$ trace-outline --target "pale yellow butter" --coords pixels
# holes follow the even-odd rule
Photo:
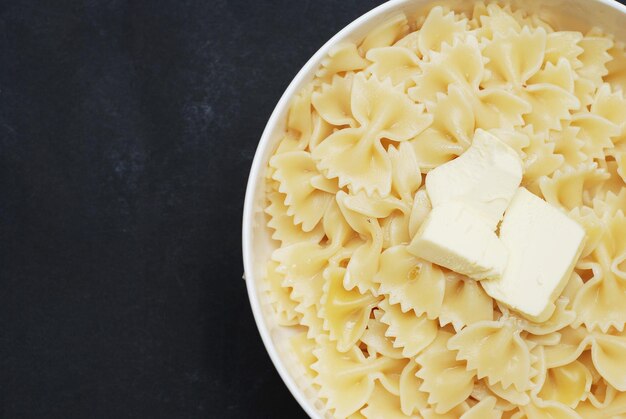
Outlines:
[[[478,280],[486,278],[497,278],[501,276],[506,265],[507,257],[507,251],[489,225],[465,203],[449,202],[433,208],[408,247],[409,252],[423,259]]]
[[[425,185],[433,208],[448,202],[462,202],[466,204],[481,216],[486,218],[487,225],[495,230],[505,210],[520,184],[523,172],[522,162],[515,150],[495,136],[479,128],[474,135],[472,144],[467,151],[457,158],[430,171],[427,175]]]
[[[483,288],[493,298],[534,321],[546,321],[554,311],[554,302],[566,286],[576,262],[583,248],[585,235],[584,229],[568,216],[524,188],[519,188],[512,200],[504,216],[500,229],[500,241],[508,251],[508,263],[501,278],[481,281]]]

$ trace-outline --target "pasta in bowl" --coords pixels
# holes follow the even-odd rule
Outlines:
[[[626,415],[626,96],[626,53],[621,42],[624,6],[601,1],[504,4],[466,2],[438,4],[416,1],[391,1],[353,22],[315,55],[284,94],[266,128],[251,171],[244,214],[244,260],[250,300],[263,340],[281,376],[308,414],[315,417],[590,418]],[[536,230],[537,239],[526,248],[552,243],[532,254],[538,277],[515,279],[530,284],[512,290],[530,300],[545,290],[546,307],[536,316],[502,293],[486,282],[507,279],[517,256],[509,245],[500,270],[491,269],[488,278],[473,268],[489,261],[471,259],[473,248],[484,244],[479,238],[464,248],[452,248],[463,240],[453,235],[447,244],[435,243],[441,259],[431,259],[415,244],[441,207],[435,197],[470,183],[474,177],[481,182],[457,199],[499,244],[512,229],[512,207],[526,195],[534,202],[581,230],[584,237],[565,256],[557,248],[565,235],[541,236],[557,222],[540,227],[543,215],[515,236],[530,240],[525,230]],[[500,192],[505,172],[488,172],[481,178],[476,170],[491,170],[505,153],[520,165],[519,179],[513,181],[494,223],[475,213],[471,202],[489,188]],[[474,154],[485,159],[438,187],[433,174]],[[558,281],[546,291],[545,265],[565,257]],[[480,137],[506,151],[486,159],[487,152],[470,153]],[[448,217],[434,242],[456,219]]]

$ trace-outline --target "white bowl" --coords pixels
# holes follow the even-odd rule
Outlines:
[[[332,46],[344,41],[360,42],[369,32],[396,12],[403,11],[410,16],[440,4],[448,5],[456,10],[469,10],[475,2],[466,0],[435,1],[431,0],[392,0],[379,6],[355,20],[338,33],[319,49],[297,74],[284,93],[275,108],[260,139],[250,172],[246,193],[243,220],[242,242],[246,284],[254,317],[264,344],[278,372],[293,395],[308,415],[316,419],[329,416],[322,402],[318,400],[303,375],[303,371],[286,349],[286,340],[292,333],[288,328],[277,325],[271,308],[264,300],[264,271],[270,255],[276,244],[270,237],[264,213],[264,175],[268,162],[284,132],[291,97],[313,79],[316,71]],[[548,22],[559,22],[562,28],[585,31],[594,26],[600,27],[608,33],[615,35],[616,40],[626,40],[626,6],[612,0],[513,0],[512,5],[538,14]]]

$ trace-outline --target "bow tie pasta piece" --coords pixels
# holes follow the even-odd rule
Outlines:
[[[520,335],[521,331],[511,319],[505,319],[498,321],[485,321],[476,323],[465,328],[451,338],[448,343],[449,349],[458,351],[457,359],[467,361],[467,369],[476,371],[477,376],[480,380],[486,376],[490,384],[502,383],[504,390],[513,384],[517,391],[525,391],[529,387],[531,375],[531,358],[529,349]]]
[[[421,169],[427,171],[447,162],[462,154],[470,144],[474,129],[474,117],[471,103],[457,86],[451,85],[447,95],[438,96],[437,102],[429,107],[433,117],[433,125],[408,142],[413,146],[417,162]]]
[[[328,123],[335,126],[342,126],[344,125],[355,126],[355,122],[351,110],[351,96],[352,84],[354,76],[351,72],[342,77],[334,75],[330,84],[324,83],[321,87],[321,91],[312,93],[312,104],[319,115]]]
[[[287,215],[293,216],[295,224],[302,224],[302,229],[307,232],[313,230],[321,220],[325,210],[332,199],[332,194],[315,188],[311,182],[312,179],[320,175],[309,152],[301,151],[293,151],[276,155],[270,160],[270,164],[275,170],[272,178],[280,183],[279,191],[285,195],[285,204],[288,208]]]
[[[284,283],[290,285],[301,280],[309,280],[314,277],[321,276],[323,270],[326,266],[329,258],[336,251],[333,248],[310,242],[300,242],[295,244],[277,249],[272,253],[272,259],[280,264],[276,269],[278,273],[285,275],[286,279]]]
[[[382,355],[389,358],[400,359],[404,358],[401,349],[397,347],[394,347],[394,339],[387,333],[388,325],[382,322],[382,312],[380,308],[374,311],[374,317],[368,320],[367,328],[360,340],[367,345],[367,351],[370,356]]]
[[[579,128],[578,136],[583,140],[583,144],[582,151],[588,156],[593,159],[604,157],[604,150],[613,147],[612,138],[617,136],[620,132],[620,127],[609,120],[597,114],[593,114],[589,112],[580,112],[572,115],[571,119],[570,126]]]
[[[558,345],[561,339],[561,334],[558,332],[552,332],[552,333],[541,335],[528,334],[525,337],[530,346],[534,345],[538,345],[543,347],[548,346]]]
[[[592,82],[595,87],[599,86],[603,81],[603,77],[608,74],[607,64],[612,58],[608,52],[613,46],[613,41],[607,37],[591,34],[586,36],[577,43],[584,51],[577,57],[583,65],[577,71],[581,78],[586,79]]]
[[[352,86],[351,105],[352,113],[359,124],[359,128],[348,128],[336,131],[315,148],[312,155],[318,162],[318,167],[330,178],[338,178],[341,187],[348,185],[354,193],[364,189],[370,196],[377,192],[380,196],[386,196],[390,193],[392,178],[390,159],[381,142],[383,138],[396,142],[406,141],[425,129],[432,122],[432,117],[423,113],[423,106],[412,103],[404,94],[401,89],[392,86],[389,80],[381,82],[374,77],[367,79],[359,73],[355,78]]]
[[[452,44],[454,40],[457,36],[463,36],[467,34],[467,19],[450,11],[445,12],[441,6],[436,6],[430,10],[423,24],[417,33],[418,35],[418,46],[422,56],[428,57],[432,52],[440,51],[443,44]]]
[[[267,265],[266,272],[266,278],[268,301],[272,306],[277,314],[277,318],[278,324],[286,326],[297,325],[301,319],[301,314],[296,311],[298,303],[290,298],[292,290],[290,287],[284,287],[285,276],[275,270],[279,267],[277,262],[270,260]]]
[[[445,413],[462,403],[471,394],[474,384],[474,372],[468,369],[465,361],[456,359],[455,351],[448,349],[448,342],[454,335],[444,331],[440,331],[435,341],[416,357],[416,361],[421,367],[415,375],[424,381],[419,390],[428,393],[428,403],[435,406],[435,412],[441,414]]]
[[[576,361],[585,366],[591,376],[591,387],[587,396],[594,398],[598,401],[600,399],[595,395],[606,398],[614,397],[614,394],[607,394],[608,386],[615,390],[612,386],[608,385],[596,368],[593,361],[591,350],[584,350]]]
[[[578,410],[585,407],[585,405],[590,405],[594,410],[599,409],[604,412],[611,412],[612,405],[615,400],[618,399],[616,405],[621,405],[621,411],[615,411],[614,414],[626,413],[626,398],[623,397],[624,393],[619,393],[603,379],[599,379],[597,383],[592,384],[591,391],[588,393],[586,401],[579,403],[576,409],[577,413],[583,413]],[[583,415],[583,417],[593,417],[588,415]],[[622,399],[620,404],[620,399]]]
[[[349,211],[352,215],[346,217],[356,231],[364,235],[369,234],[370,228],[370,221],[363,220],[363,217],[367,217],[379,219],[383,219],[387,217],[397,210],[408,212],[408,206],[401,200],[392,196],[382,198],[375,196],[373,197],[361,192],[353,194],[347,194],[342,191],[337,194],[337,200],[344,211]]]
[[[538,71],[528,80],[528,84],[541,84],[543,83],[557,86],[571,94],[575,94],[575,74],[569,61],[562,56],[555,65],[550,62],[546,62],[545,67]]]
[[[559,32],[547,33],[544,60],[545,64],[549,63],[556,66],[561,59],[566,59],[569,63],[571,68],[575,70],[583,66],[583,63],[577,58],[582,54],[584,50],[579,44],[583,37],[582,33],[574,31],[557,31]]]
[[[496,401],[496,409],[505,412],[509,412],[515,409],[517,405],[528,403],[529,399],[526,400],[519,403],[512,403],[507,400],[501,396],[492,391],[491,390],[484,381],[484,379],[476,381],[472,392],[471,397],[479,402],[487,399],[494,398]],[[510,386],[509,390],[513,388]],[[518,393],[524,395],[524,393]]]
[[[471,144],[475,128],[474,110],[469,96],[465,94],[459,86],[452,84],[448,87],[446,95],[438,92],[436,103],[430,106],[429,110],[434,116],[431,128],[438,131],[444,136],[454,139],[465,148]]]
[[[610,415],[618,415],[622,414],[622,415],[626,414],[626,394],[622,393],[616,395],[609,405],[604,408],[603,412]]]
[[[301,145],[295,133],[287,133],[279,142],[274,154],[277,155],[288,152],[295,151],[301,151],[305,145]],[[278,183],[271,180],[275,170],[272,166],[268,166],[267,177],[269,183]]]
[[[616,41],[611,49],[608,51],[612,58],[606,65],[608,73],[603,79],[606,82],[610,83],[615,90],[621,89],[623,92],[626,87],[626,54],[623,42]]]
[[[583,418],[607,418],[622,419],[626,413],[626,397],[624,393],[620,393],[620,395],[616,397],[614,401],[604,406],[599,407],[594,405],[590,400],[586,401],[579,404],[576,409],[576,413],[580,415]]]
[[[522,29],[518,20],[514,17],[510,8],[504,8],[497,4],[493,3],[486,5],[482,2],[477,2],[474,7],[472,18],[472,26],[478,29],[477,32],[480,37],[492,40],[495,34],[505,33],[510,30],[518,32]]]
[[[365,53],[374,48],[391,46],[400,39],[407,35],[409,28],[408,22],[405,13],[398,13],[379,26],[368,34],[359,46],[359,50]]]
[[[610,193],[616,195],[626,190],[626,184],[621,173],[622,169],[619,162],[614,160],[607,155],[606,160],[600,160],[599,163],[609,174],[609,178],[596,198],[608,199],[605,197]]]
[[[510,5],[506,5],[502,8],[507,11],[506,12],[510,13],[513,18],[523,27],[539,27],[544,29],[548,33],[554,32],[554,25],[549,16],[541,16],[520,8],[514,10]]]
[[[353,114],[361,126],[366,126],[371,130],[379,132],[379,136],[398,142],[405,141],[413,137],[427,127],[432,121],[431,115],[425,115],[423,106],[412,103],[404,94],[401,89],[392,85],[388,80],[380,81],[374,77],[367,79],[362,75],[357,75],[354,81],[351,101]]]
[[[403,312],[399,305],[391,305],[387,298],[380,302],[379,307],[384,313],[380,320],[388,326],[385,335],[392,338],[394,348],[401,348],[401,352],[404,357],[411,358],[418,354],[431,343],[436,338],[438,329],[436,321],[428,319],[425,315],[417,316],[414,311]]]
[[[438,94],[446,93],[450,84],[457,84],[463,91],[476,92],[484,75],[484,60],[476,38],[470,37],[462,41],[457,39],[452,45],[444,45],[440,53],[432,53],[430,61],[421,63],[422,73],[415,77],[415,86],[409,89],[409,96],[416,102],[429,104],[437,101]]]
[[[566,365],[571,363],[578,359],[584,350],[587,349],[590,343],[590,338],[588,332],[583,328],[577,328],[567,327],[559,331],[561,339],[558,345],[548,346],[544,347],[546,368],[554,368]]]
[[[379,284],[379,293],[388,295],[391,304],[400,304],[403,313],[413,309],[417,317],[426,314],[429,319],[436,319],[440,312],[445,290],[445,279],[442,271],[437,267],[408,253],[405,246],[400,245],[386,250],[381,254],[379,269],[373,281]]]
[[[373,280],[379,265],[379,256],[382,249],[382,233],[379,227],[373,234],[373,238],[368,240],[364,243],[355,249],[347,266],[347,270],[343,283],[345,288],[351,290],[356,287],[361,293],[371,292],[375,292],[375,287]]]
[[[520,86],[528,81],[542,66],[545,50],[547,33],[542,27],[531,31],[528,27],[524,27],[521,31],[509,30],[495,34],[492,41],[486,43],[482,53],[489,60],[485,67],[491,72],[491,82],[509,83],[515,86]]]
[[[577,403],[575,410],[579,413],[579,409],[584,409],[586,404],[590,404],[595,408],[602,409],[606,408],[614,401],[616,394],[620,394],[616,389],[607,383],[597,371],[592,361],[590,351],[585,351],[577,361],[583,365],[591,375],[591,385],[589,391],[583,395],[583,400]],[[586,418],[590,416],[582,416]]]
[[[369,197],[362,192],[346,197],[347,205],[363,215],[379,219],[383,235],[383,248],[388,248],[393,246],[410,242],[410,231],[409,227],[411,212],[410,204],[413,200],[412,197],[421,184],[421,174],[411,146],[406,143],[401,143],[397,149],[391,145],[388,151],[392,169],[392,192],[400,198],[391,195],[385,198]]]
[[[600,145],[605,144],[604,140],[609,136],[612,145],[601,150],[604,154],[603,158],[610,156],[614,159],[617,166],[616,172],[622,181],[620,187],[626,182],[626,123],[623,116],[626,111],[626,101],[621,91],[612,91],[608,84],[603,84],[598,91],[591,106],[591,112],[600,116],[611,122],[613,127],[617,127],[618,133],[614,136],[615,132],[605,132],[604,139],[602,143],[597,140],[593,143]]]
[[[360,292],[375,291],[373,279],[378,269],[380,254],[382,250],[383,240],[382,230],[377,219],[377,215],[387,216],[395,208],[395,204],[387,199],[369,199],[365,194],[355,195],[349,195],[341,190],[336,197],[338,205],[344,217],[348,223],[366,241],[355,249],[347,265],[347,270],[344,280],[344,287],[349,290],[357,287]]]
[[[292,353],[298,361],[299,365],[303,367],[304,373],[307,377],[312,378],[317,374],[311,367],[316,360],[315,356],[313,355],[313,351],[316,347],[316,341],[308,338],[306,333],[298,333],[289,338],[289,345]]]
[[[563,127],[562,131],[553,131],[549,134],[554,145],[554,153],[563,156],[563,165],[576,166],[588,160],[588,156],[582,151],[585,143],[579,136],[580,128],[569,125]]]
[[[523,116],[525,123],[532,125],[535,132],[542,132],[551,129],[561,129],[562,120],[569,120],[571,111],[580,107],[580,102],[574,94],[571,84],[568,80],[574,81],[573,71],[566,60],[559,61],[556,68],[550,64],[541,71],[541,66],[543,62],[546,40],[546,32],[541,28],[537,29],[532,33],[526,26],[520,33],[510,31],[505,35],[499,35],[485,46],[483,54],[490,59],[486,68],[492,72],[492,78],[487,85],[512,85],[518,95],[531,105],[529,111]]]
[[[358,342],[366,328],[371,311],[376,305],[379,299],[368,293],[362,294],[355,290],[349,291],[342,287],[346,269],[329,267],[323,273],[324,280],[323,293],[320,303],[319,317],[324,319],[323,329],[329,332],[330,339],[337,342],[337,351],[346,352]]]
[[[531,369],[530,378],[526,391],[518,391],[513,384],[505,389],[502,383],[489,384],[488,378],[484,379],[486,387],[494,394],[508,402],[514,405],[525,405],[529,403],[530,399],[530,395],[535,395],[542,387],[545,380],[547,370],[544,346],[528,339],[527,344],[530,350]],[[546,344],[555,342],[545,342]]]
[[[593,97],[595,92],[597,88],[591,80],[583,78],[579,76],[575,81],[575,95],[578,99],[580,103],[580,109],[590,106],[593,101]]]
[[[592,278],[586,282],[577,294],[573,303],[573,308],[577,315],[576,325],[583,324],[590,330],[597,328],[606,333],[611,326],[620,331],[624,330],[626,322],[626,307],[623,302],[626,297],[626,273],[619,265],[626,259],[626,219],[621,211],[612,217],[605,217],[606,228],[604,236],[593,251],[591,256],[598,262],[594,267]]]
[[[524,185],[535,194],[539,194],[539,179],[543,176],[548,176],[563,165],[564,159],[562,155],[555,153],[555,144],[548,139],[546,135],[533,133],[530,127],[517,131],[527,136],[529,140],[528,146],[522,149],[526,156],[524,160],[524,174],[522,184]]]
[[[315,75],[323,82],[329,83],[335,74],[345,72],[362,70],[370,64],[369,61],[362,57],[359,53],[355,44],[348,42],[343,42],[331,48],[327,57],[323,59],[321,67]]]
[[[496,396],[508,404],[509,407],[519,406],[528,404],[530,400],[530,395],[529,397],[528,391],[522,392],[516,390],[514,386],[511,386],[506,389],[502,387],[501,382],[490,386],[486,381],[486,379],[484,379],[479,382],[492,394]]]
[[[390,46],[392,47],[377,48],[369,50],[366,58],[374,63],[365,70],[380,80],[389,78],[394,86],[401,85],[405,88],[413,86],[413,77],[422,71],[419,66],[419,60],[415,53],[409,49],[399,46]]]
[[[397,396],[400,396],[400,381],[401,375],[409,360],[404,358],[396,358],[380,357],[380,356],[376,359],[386,359],[388,363],[386,368],[375,375],[378,381],[389,392]]]
[[[547,202],[555,206],[568,210],[585,205],[590,205],[592,197],[598,192],[603,185],[605,181],[609,179],[609,175],[606,170],[599,168],[596,162],[591,163],[583,163],[575,167],[568,166],[556,171],[549,177],[543,177],[539,182],[540,189]]]
[[[371,396],[375,386],[375,380],[383,378],[388,371],[393,373],[404,368],[406,361],[382,357],[378,358],[372,357],[366,358],[358,347],[353,347],[346,353],[338,352],[334,343],[326,337],[322,336],[318,340],[318,346],[313,352],[318,361],[311,366],[313,370],[318,373],[313,382],[320,387],[319,396],[327,401],[327,407],[334,410],[335,417],[347,417],[361,408]]]
[[[516,95],[514,93],[501,88],[486,88],[479,91],[473,96],[471,96],[473,105],[477,128],[490,129],[498,128],[511,129],[523,125],[526,119],[525,115],[530,114],[533,109],[533,105],[527,96]]]
[[[437,413],[435,409],[431,408],[425,409],[420,412],[424,419],[455,419],[459,418],[470,409],[469,402],[463,402],[452,409],[444,413]]]
[[[530,104],[531,111],[523,116],[525,124],[530,125],[535,132],[542,133],[551,129],[556,130],[561,130],[564,121],[568,121],[572,118],[570,112],[580,108],[580,102],[576,96],[556,84],[544,83],[529,84],[519,92],[521,98]]]
[[[335,415],[339,417],[346,417],[355,412],[366,403],[374,389],[374,379],[372,375],[372,361],[366,358],[357,347],[352,347],[348,353],[341,353],[336,350],[335,344],[329,341],[325,336],[318,338],[318,347],[312,351],[317,360],[311,367],[317,374],[313,382],[320,387],[319,397],[327,400],[327,407],[334,410]]]
[[[472,407],[459,418],[462,419],[501,419],[503,412],[500,410],[496,409],[496,405],[497,399],[494,397],[487,397]]]
[[[568,328],[561,331],[562,339],[559,345],[545,348],[546,352],[546,363],[549,368],[555,368],[570,364],[580,357],[590,345],[593,365],[597,371],[611,386],[620,391],[625,391],[626,387],[626,337],[618,335],[608,335],[597,333],[591,333],[583,328],[574,329]]]
[[[276,191],[267,194],[269,203],[264,212],[269,215],[270,219],[267,225],[274,231],[272,238],[281,242],[282,245],[287,246],[302,241],[310,241],[318,244],[324,235],[324,231],[321,224],[316,225],[314,229],[308,232],[304,232],[295,222],[293,216],[287,214],[288,208],[284,203],[285,195]]]
[[[549,369],[547,372],[545,381],[537,396],[544,400],[554,400],[572,408],[575,409],[579,402],[585,399],[591,388],[592,380],[591,372],[579,361],[575,361],[565,366]]]
[[[450,323],[458,333],[464,326],[487,320],[493,320],[493,305],[491,299],[477,282],[466,277],[450,272],[446,276],[446,286],[443,301],[439,318],[439,324],[442,327]]]
[[[575,411],[563,404],[555,401],[544,401],[540,399],[533,398],[531,403],[520,407],[520,413],[513,415],[511,419],[550,419],[554,418],[565,419],[581,419],[576,413]]]
[[[398,148],[390,146],[388,152],[391,161],[392,179],[392,195],[382,199],[373,199],[362,193],[357,194],[360,200],[368,201],[377,206],[384,205],[390,209],[380,222],[383,233],[383,249],[402,244],[406,244],[411,241],[410,226],[414,196],[422,181],[422,176],[412,148],[408,143],[400,143]]]
[[[296,148],[300,150],[305,149],[311,136],[313,127],[311,109],[311,95],[313,90],[311,86],[303,88],[298,94],[295,95],[290,108],[287,119],[287,129],[293,133],[293,137],[298,139]]]
[[[393,46],[400,47],[408,49],[414,53],[419,59],[423,58],[420,51],[419,44],[419,39],[420,35],[419,31],[411,32],[397,41]]]
[[[619,193],[614,193],[610,191],[605,193],[604,196],[599,196],[593,199],[593,211],[600,217],[604,217],[606,216],[611,217],[617,215],[619,212],[626,213],[626,190],[622,189]]]
[[[323,326],[323,320],[318,316],[319,304],[312,305],[308,306],[301,303],[296,307],[296,311],[301,314],[300,324],[307,328],[307,338],[312,339],[324,333]]]
[[[357,234],[345,218],[337,200],[336,196],[328,206],[324,214],[322,224],[325,235],[333,248],[340,248],[356,238]]]
[[[487,5],[482,1],[477,1],[473,4],[471,13],[467,14],[470,18],[468,23],[470,30],[475,31],[481,26],[481,18],[488,15],[487,9]]]
[[[403,414],[400,405],[400,400],[398,396],[393,394],[388,391],[380,384],[376,383],[372,394],[367,402],[367,406],[359,412],[367,419],[379,419],[383,418],[388,419],[405,419],[409,417]]]
[[[420,388],[423,382],[416,374],[420,367],[414,360],[409,360],[409,361],[401,373],[400,382],[400,394],[401,410],[405,415],[410,416],[416,413],[421,412],[428,407],[428,393],[422,392]]]
[[[591,354],[593,363],[600,374],[608,383],[616,389],[623,392],[626,391],[626,336],[616,336],[595,334],[591,350]]]
[[[620,126],[620,132],[624,130],[625,122],[623,116],[626,111],[626,101],[621,90],[616,90],[612,89],[611,85],[607,83],[603,83],[598,89],[590,108],[590,112],[598,115],[606,119],[616,125]]]
[[[323,320],[317,316],[323,291],[324,280],[322,273],[335,249],[331,247],[325,247],[318,244],[307,242],[301,242],[293,245],[275,250],[271,258],[280,264],[276,269],[277,273],[284,275],[283,286],[292,288],[290,298],[298,304],[294,310],[302,315],[301,324],[308,327],[309,337],[313,337],[322,331]]]
[[[321,142],[331,134],[333,133],[334,127],[320,116],[315,110],[313,113],[313,130],[309,142],[308,146],[310,151],[314,150],[320,142]],[[336,181],[334,190],[336,191]]]
[[[395,211],[390,216],[386,218],[381,222],[381,226],[383,234],[383,250],[398,245],[405,245],[409,243],[411,239],[409,231],[410,213]]]

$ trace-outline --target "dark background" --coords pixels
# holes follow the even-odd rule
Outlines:
[[[280,380],[265,351],[253,321],[242,277],[240,237],[242,206],[247,175],[259,137],[273,107],[296,72],[317,49],[339,29],[381,1],[337,0],[49,1],[0,1],[0,418],[102,418],[303,417],[303,413]]]

